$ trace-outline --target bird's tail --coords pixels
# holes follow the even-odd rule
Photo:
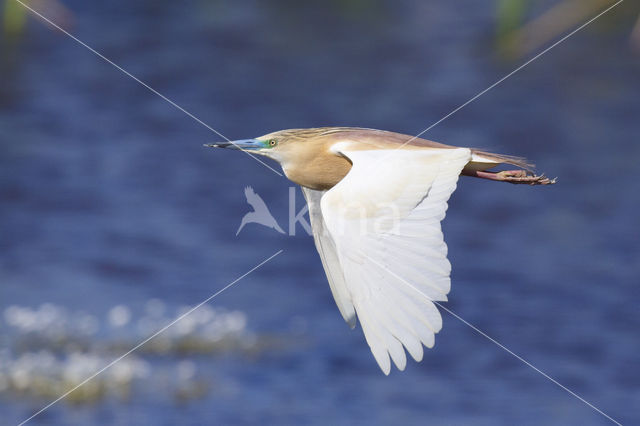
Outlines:
[[[472,152],[474,156],[477,156],[497,163],[501,163],[513,165],[519,167],[528,171],[534,171],[536,165],[530,162],[526,158],[515,156],[500,154],[496,154],[483,151],[475,150],[475,148]]]

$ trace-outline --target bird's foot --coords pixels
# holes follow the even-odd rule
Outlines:
[[[537,175],[529,172],[525,170],[511,170],[505,171],[497,172],[498,180],[515,184],[543,185],[547,185],[556,183],[556,178],[551,179],[547,177],[543,174],[541,175]]]
[[[509,171],[493,172],[479,171],[473,172],[469,175],[476,177],[515,184],[542,185],[556,184],[556,178],[550,179],[543,174],[541,175],[536,175],[525,170],[507,170]]]

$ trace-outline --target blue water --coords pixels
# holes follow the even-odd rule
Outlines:
[[[0,101],[0,332],[0,423],[17,424],[60,394],[39,391],[38,376],[53,377],[63,368],[89,375],[180,314],[216,292],[280,249],[284,252],[209,302],[213,313],[192,329],[168,330],[166,349],[135,351],[127,361],[132,369],[122,391],[106,371],[100,382],[107,389],[95,398],[61,401],[32,420],[33,424],[520,424],[609,424],[605,418],[449,314],[443,312],[444,328],[421,363],[409,362],[406,371],[381,374],[358,328],[350,331],[335,306],[311,238],[299,227],[293,237],[251,224],[235,237],[242,216],[249,210],[242,191],[249,184],[260,194],[286,231],[290,183],[241,153],[207,150],[201,146],[219,137],[65,36],[30,18],[22,38],[11,44],[5,38]],[[429,139],[529,157],[541,171],[560,178],[554,187],[513,186],[461,177],[443,225],[453,269],[452,291],[447,307],[623,424],[640,422],[640,309],[640,190],[640,143],[640,57],[629,48],[631,6],[625,4],[606,18],[574,36],[424,135]],[[481,2],[330,2],[316,8],[285,0],[274,2],[69,2],[71,32],[231,139],[251,137],[285,128],[345,125],[378,128],[416,134],[516,67],[520,62],[501,61],[494,48],[494,5]],[[19,369],[26,374],[22,388],[11,382]],[[184,350],[182,338],[205,348]],[[58,312],[48,327],[41,326],[48,312]],[[211,337],[210,322],[227,340]],[[296,191],[297,208],[304,206],[301,192]]]

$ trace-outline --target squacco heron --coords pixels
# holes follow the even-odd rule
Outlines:
[[[279,162],[288,178],[301,186],[307,202],[315,242],[336,304],[345,321],[353,328],[358,318],[375,360],[385,374],[389,374],[392,360],[400,371],[406,367],[405,348],[416,361],[421,361],[424,347],[433,348],[435,335],[442,328],[442,318],[434,302],[446,301],[450,288],[450,265],[440,223],[445,216],[448,199],[456,187],[459,175],[464,175],[516,184],[547,185],[556,181],[529,172],[533,167],[522,158],[489,153],[470,148],[460,148],[392,132],[358,128],[329,127],[322,128],[282,130],[256,138],[205,145],[212,147],[237,149],[268,157]],[[517,165],[518,170],[495,172],[486,171],[500,164]]]

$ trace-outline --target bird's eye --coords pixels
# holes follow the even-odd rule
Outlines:
[[[269,146],[272,147],[276,146],[277,142],[275,139],[271,139],[269,142]]]

